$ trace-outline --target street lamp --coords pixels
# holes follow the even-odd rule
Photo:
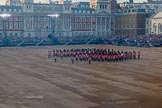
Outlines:
[[[52,25],[51,30],[52,28],[51,32],[52,30],[52,36],[51,37],[53,41],[53,43],[57,42],[57,41],[54,35],[55,33],[55,21],[56,23],[55,18],[56,20],[59,16],[59,14],[50,14],[47,16],[51,18],[51,27]]]
[[[3,43],[4,41],[4,45],[8,45],[8,41],[7,30],[6,26],[7,18],[11,17],[11,14],[6,13],[2,13],[1,15],[0,13],[0,16],[3,20],[3,28],[4,38]]]
[[[52,17],[57,17],[55,18],[59,17],[59,14],[50,14],[47,16]]]
[[[0,17],[4,18],[11,17],[11,14],[5,13],[1,14],[0,13]]]
[[[51,18],[51,23],[52,29],[51,27],[52,31],[52,35],[54,36],[55,28],[55,19],[59,17],[59,14],[50,14],[47,16]]]

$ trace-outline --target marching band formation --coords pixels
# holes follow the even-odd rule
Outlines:
[[[57,58],[61,58],[61,61],[64,57],[68,57],[71,58],[71,62],[74,63],[76,61],[80,61],[89,62],[87,63],[91,64],[91,62],[116,62],[130,60],[140,59],[140,51],[136,52],[137,51],[116,51],[113,49],[109,50],[111,49],[99,49],[93,48],[89,49],[91,48],[86,49],[82,48],[84,49],[69,49],[59,50],[61,49],[52,50],[48,51],[48,58],[53,58],[55,63],[56,61],[57,63]]]

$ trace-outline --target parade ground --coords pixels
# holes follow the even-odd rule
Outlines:
[[[102,45],[83,45],[79,46],[56,46],[34,47],[22,47],[18,48],[14,47],[10,48],[0,48],[0,108],[162,108],[162,48],[147,48],[125,47]],[[71,63],[70,58],[58,59],[56,64],[52,59],[47,58],[47,54],[48,50],[59,49],[64,49],[64,48],[68,49],[73,48],[108,48],[117,50],[130,51],[141,51],[141,60],[131,60],[120,62],[93,62],[89,65],[88,62],[74,62],[74,64]]]

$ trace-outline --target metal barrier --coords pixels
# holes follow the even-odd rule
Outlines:
[[[38,46],[42,43],[43,43],[44,40],[39,41],[41,42],[36,43],[35,47],[36,46]]]
[[[25,41],[23,41],[17,45],[17,47],[21,46]]]
[[[65,45],[67,45],[71,43],[73,41],[71,40],[65,43]]]
[[[91,43],[93,40],[92,38],[91,40],[90,40],[86,43],[87,45]]]

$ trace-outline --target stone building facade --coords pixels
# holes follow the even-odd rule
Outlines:
[[[10,19],[12,19],[14,23],[21,23],[17,25],[21,25],[22,28],[18,30],[14,31],[18,36],[29,37],[47,37],[54,30],[55,37],[56,36],[80,36],[84,35],[91,36],[106,36],[111,35],[111,16],[109,6],[109,1],[105,2],[104,3],[106,4],[106,8],[102,9],[103,5],[102,7],[97,9],[90,8],[90,3],[88,2],[80,2],[74,3],[73,4],[71,0],[62,0],[59,2],[40,3],[36,3],[35,4],[33,0],[9,0],[7,1],[11,4],[7,4],[10,6],[0,6],[0,8],[4,8],[9,9],[7,8],[19,9],[19,11],[12,11],[10,12],[2,10],[1,11],[0,13],[7,12],[11,14],[11,16],[7,22],[7,23],[11,22]],[[60,16],[56,18],[52,18],[48,16],[51,14],[57,14]],[[16,18],[12,17],[17,16],[22,18],[17,18],[19,19],[17,22]],[[103,4],[103,2],[99,1],[97,5],[99,5]],[[11,30],[7,30],[8,32],[7,31],[8,35],[10,32],[9,31]],[[1,34],[3,34],[2,30],[1,29]],[[13,31],[16,27],[12,27],[14,28]]]
[[[75,7],[77,8],[72,8],[72,14],[71,18],[72,17],[71,21],[72,27],[72,33],[73,31],[72,35],[75,36],[75,35],[80,36],[107,36],[111,35],[111,18],[109,13],[104,11],[105,12],[98,12],[98,14],[95,10],[95,9],[87,7]],[[88,2],[87,3],[88,5]]]
[[[144,35],[145,33],[145,19],[146,19],[148,15],[145,11],[145,9],[139,9],[131,8],[133,9],[128,9],[124,10],[121,12],[115,15],[115,35]]]
[[[1,14],[6,13],[12,14],[10,15],[12,16],[8,18],[4,18],[0,17],[0,37],[3,37],[3,33],[6,31],[8,36],[12,38],[12,37],[16,37],[21,36],[23,35],[24,29],[23,11],[21,7],[17,6],[0,6],[0,12]]]
[[[146,26],[147,26],[146,30],[146,34],[162,34],[162,12],[159,12],[153,15],[149,18],[147,20]]]

